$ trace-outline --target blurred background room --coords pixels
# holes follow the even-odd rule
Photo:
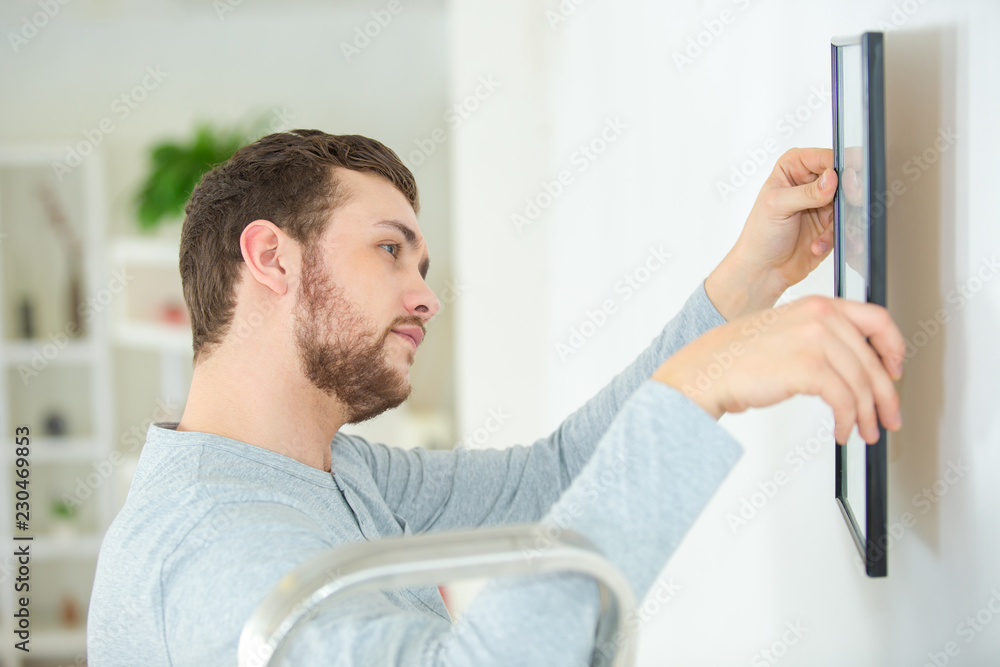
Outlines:
[[[643,350],[733,245],[762,184],[782,152],[793,146],[831,146],[830,39],[874,29],[886,33],[888,180],[902,186],[889,206],[889,308],[911,346],[900,392],[905,426],[889,440],[889,577],[867,578],[833,496],[831,410],[808,396],[721,420],[746,452],[666,567],[639,612],[639,665],[1000,665],[1000,418],[996,409],[1000,231],[996,157],[1000,150],[1000,5],[994,0],[676,0],[515,0],[495,4],[461,0],[10,0],[0,5],[0,330],[2,459],[0,521],[5,557],[0,564],[0,667],[85,665],[85,615],[102,534],[121,507],[150,422],[179,420],[191,377],[191,340],[177,267],[183,204],[194,173],[264,133],[300,128],[370,136],[393,148],[416,176],[421,200],[419,223],[434,264],[427,279],[443,304],[412,367],[413,393],[400,408],[344,430],[402,448],[504,447],[545,437]],[[32,651],[15,650],[16,426],[31,428]],[[784,296],[833,295],[832,260]],[[451,611],[458,615],[481,581],[445,587]]]

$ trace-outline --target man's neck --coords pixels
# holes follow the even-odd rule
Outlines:
[[[337,402],[312,386],[297,371],[297,359],[281,359],[274,355],[259,355],[243,351],[238,355],[219,350],[196,366],[184,412],[177,427],[177,431],[195,431],[215,434],[270,450],[315,468],[329,472],[331,468],[331,442],[343,423],[342,410]]]

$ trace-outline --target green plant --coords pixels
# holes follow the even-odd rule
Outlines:
[[[53,516],[60,519],[71,520],[76,517],[78,510],[70,503],[62,499],[52,500],[51,509]]]
[[[253,140],[255,136],[254,130],[232,129],[225,130],[217,129],[208,124],[202,124],[196,128],[194,137],[188,141],[163,141],[153,146],[150,153],[150,171],[137,196],[139,227],[145,230],[153,230],[163,218],[177,217],[183,214],[185,204],[203,174],[216,165],[228,160],[236,150]]]

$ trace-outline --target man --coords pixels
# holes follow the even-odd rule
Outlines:
[[[341,425],[366,420],[402,403],[410,393],[409,368],[439,303],[425,282],[430,256],[417,224],[418,198],[413,177],[392,151],[372,139],[302,130],[263,137],[205,176],[188,203],[179,266],[192,323],[195,368],[181,422],[152,424],[125,506],[110,527],[101,549],[88,620],[88,660],[91,665],[235,665],[239,632],[258,604],[286,573],[326,548],[381,537],[532,521],[574,530],[588,538],[624,573],[641,599],[742,449],[715,421],[721,414],[774,404],[797,393],[820,394],[835,409],[837,442],[845,442],[854,423],[869,442],[877,438],[877,421],[898,429],[898,399],[891,380],[900,377],[904,340],[882,307],[814,297],[771,311],[780,294],[815,268],[832,247],[831,205],[837,181],[828,149],[793,150],[783,156],[765,185],[734,248],[639,358],[545,439],[506,449],[435,451],[398,449],[340,433]],[[582,665],[591,653],[599,600],[595,583],[582,575],[563,573],[493,579],[454,626],[434,586],[368,595],[322,612],[291,641],[290,665]],[[724,373],[712,372],[720,354],[729,354]]]

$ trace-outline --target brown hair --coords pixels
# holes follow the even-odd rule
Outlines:
[[[331,212],[346,201],[349,194],[335,179],[336,167],[377,174],[389,180],[409,201],[415,213],[419,212],[418,192],[413,175],[393,151],[377,141],[358,135],[332,135],[316,130],[293,130],[265,136],[239,150],[227,161],[204,175],[188,201],[181,235],[179,264],[184,296],[190,315],[195,363],[223,340],[231,324],[235,307],[235,290],[243,261],[239,241],[246,224],[259,219],[269,220],[301,244],[305,255],[322,232]]]

